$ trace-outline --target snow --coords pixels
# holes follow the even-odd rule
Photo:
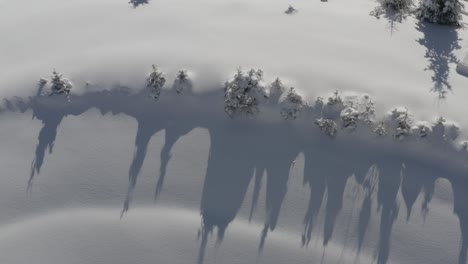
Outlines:
[[[0,98],[4,99],[0,109],[0,164],[3,168],[0,182],[0,263],[162,263],[373,263],[386,264],[423,263],[465,263],[468,245],[467,166],[468,154],[460,143],[467,138],[468,122],[466,118],[467,78],[457,73],[457,63],[463,59],[466,42],[464,29],[421,23],[409,16],[399,21],[384,14],[379,20],[369,14],[379,3],[366,0],[349,1],[333,0],[328,2],[297,0],[291,2],[259,0],[216,1],[212,0],[90,1],[26,0],[22,1],[0,1],[0,31],[4,37],[0,43]],[[265,94],[270,96],[254,117],[230,118],[224,111],[224,84],[232,78],[238,67],[261,69],[264,73],[261,88],[280,77],[282,85]],[[69,98],[43,95],[54,68],[73,83]],[[165,85],[157,101],[148,98],[147,80],[153,64],[165,73]],[[187,70],[190,83],[179,95],[176,78],[181,69]],[[364,114],[370,99],[376,114],[374,128]],[[322,132],[313,122],[328,121],[332,129]],[[280,115],[283,107],[299,116],[286,120]],[[299,10],[291,17],[283,12],[289,3]],[[342,121],[352,122],[352,129],[343,129]],[[291,86],[296,93],[287,100]]]
[[[457,65],[457,72],[462,75],[467,76],[468,76],[468,51],[463,58]]]

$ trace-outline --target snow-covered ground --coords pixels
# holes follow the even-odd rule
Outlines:
[[[0,211],[0,263],[252,263],[465,263],[468,244],[468,155],[459,145],[467,135],[466,103],[468,78],[457,73],[457,62],[463,59],[467,50],[466,30],[423,23],[410,16],[400,20],[385,14],[378,19],[368,14],[378,5],[373,1],[250,0],[228,1],[153,0],[134,9],[127,1],[93,0],[68,1],[50,0],[0,1],[0,98],[4,99],[0,108]],[[414,135],[402,140],[393,139],[393,129],[383,138],[360,129],[353,133],[340,129],[336,138],[328,137],[313,122],[323,113],[315,108],[316,96],[329,98],[336,89],[343,97],[369,95],[375,104],[377,122],[396,106],[407,107],[413,121],[428,120],[433,129],[428,137]],[[287,86],[294,86],[309,104],[297,120],[283,120],[276,105],[261,106],[258,117],[230,119],[223,109],[223,83],[231,78],[238,67],[263,69],[267,85],[279,76]],[[187,69],[193,83],[193,91],[187,90],[181,94],[165,88],[157,102],[143,92],[152,63],[167,73],[166,88],[171,86],[178,70]],[[39,78],[48,79],[55,68],[74,84],[70,97],[38,95]],[[442,132],[433,123],[438,115],[448,120]],[[452,121],[460,128],[460,136],[454,140]],[[298,12],[284,14],[290,3]]]

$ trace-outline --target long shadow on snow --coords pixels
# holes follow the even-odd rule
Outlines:
[[[449,81],[450,68],[450,64],[456,64],[458,61],[454,53],[455,50],[460,49],[458,32],[456,27],[450,26],[440,25],[424,22],[418,22],[417,29],[424,35],[416,41],[426,48],[425,57],[428,59],[429,65],[424,69],[432,72],[432,77],[433,87],[430,91],[437,93],[439,99],[445,99],[448,92],[452,92],[452,86]]]
[[[404,158],[397,154],[387,154],[382,151],[361,149],[367,146],[344,139],[333,140],[318,135],[311,124],[297,120],[293,122],[261,122],[257,120],[229,120],[222,111],[222,94],[218,92],[180,95],[164,92],[159,102],[149,100],[144,92],[133,94],[125,88],[110,91],[92,92],[83,95],[70,97],[70,103],[61,97],[38,96],[25,100],[7,101],[7,110],[32,110],[35,117],[43,122],[44,126],[39,134],[30,181],[43,165],[46,148],[52,149],[60,123],[67,115],[79,115],[91,108],[98,108],[102,114],[109,112],[116,114],[122,113],[137,119],[138,129],[135,141],[135,153],[129,172],[129,188],[124,210],[128,209],[134,187],[145,157],[150,138],[159,131],[166,130],[166,140],[160,157],[161,161],[160,176],[155,193],[159,194],[163,184],[171,148],[179,138],[197,127],[208,128],[211,140],[210,153],[200,208],[203,220],[202,237],[198,259],[198,263],[202,263],[209,233],[216,227],[218,231],[218,242],[222,241],[226,229],[236,216],[243,202],[247,189],[256,169],[260,178],[264,169],[267,174],[266,220],[261,235],[259,251],[263,248],[268,230],[274,230],[278,221],[282,203],[286,194],[290,168],[299,152],[303,152],[305,157],[304,182],[310,189],[310,199],[304,222],[303,243],[309,243],[315,218],[327,193],[325,209],[324,244],[326,245],[332,237],[337,216],[342,206],[345,186],[348,178],[353,175],[366,191],[358,221],[358,250],[362,245],[371,215],[372,194],[378,186],[377,202],[380,213],[380,234],[377,263],[386,263],[390,253],[392,227],[398,213],[397,194],[401,188],[409,219],[414,202],[420,193],[424,192],[423,212],[427,212],[433,191],[435,178],[445,177],[452,183],[454,195],[454,213],[459,216],[462,235],[459,263],[465,263],[468,244],[468,209],[465,192],[468,184],[459,173],[440,172],[430,164]],[[258,196],[260,184],[255,188]],[[296,132],[303,129],[303,135]]]

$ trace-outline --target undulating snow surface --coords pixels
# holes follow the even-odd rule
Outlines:
[[[4,99],[0,113],[0,263],[162,263],[352,263],[407,264],[465,263],[468,244],[468,155],[460,145],[468,129],[466,98],[468,79],[456,71],[457,62],[462,59],[467,46],[465,30],[419,22],[410,16],[400,21],[387,14],[378,19],[368,14],[378,3],[365,0],[328,2],[297,0],[291,2],[259,0],[222,1],[157,0],[132,2],[136,8],[126,1],[94,0],[67,1],[51,0],[0,1],[0,98]],[[224,111],[224,82],[231,79],[237,67],[263,69],[267,86],[279,75],[288,89],[292,85],[307,102],[296,120],[283,120],[280,106],[266,102],[255,117],[229,117]],[[354,132],[342,128],[340,116],[317,108],[316,97],[329,97],[337,89],[344,97],[368,95],[376,105],[375,124],[396,106],[407,107],[413,121],[429,120],[405,138],[396,140],[394,127],[384,137],[358,126]],[[48,86],[41,87],[40,78],[48,79],[54,68],[74,83],[70,96],[46,96]],[[153,63],[166,73],[166,85],[157,101],[149,98],[144,86]],[[186,69],[193,85],[178,94],[170,88],[179,69]],[[336,136],[330,137],[313,123],[335,118],[338,130]],[[438,115],[456,122],[461,130],[459,137],[450,120],[438,127],[433,122]],[[290,3],[298,12],[284,14]]]

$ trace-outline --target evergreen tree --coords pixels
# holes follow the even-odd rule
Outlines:
[[[461,12],[464,7],[460,0],[421,0],[419,7],[415,15],[420,19],[432,23],[442,24],[449,25],[461,26],[461,22],[462,18]]]
[[[281,116],[286,120],[293,120],[297,118],[300,114],[304,106],[304,103],[302,97],[297,93],[293,87],[291,87],[287,94],[285,99],[283,103],[283,106],[280,112]]]
[[[51,78],[51,90],[50,95],[59,94],[64,94],[68,96],[73,86],[71,82],[67,79],[65,78],[55,70],[54,70],[52,75]]]
[[[162,89],[166,81],[166,79],[164,73],[159,71],[157,67],[154,65],[152,65],[153,71],[152,71],[147,79],[147,86],[150,90],[150,92],[149,97],[150,97],[155,100],[158,100],[160,96],[161,92]]]
[[[185,90],[189,90],[192,88],[192,84],[188,74],[186,70],[179,70],[174,81],[173,88],[175,90],[177,94],[183,94],[181,93]]]
[[[381,0],[381,3],[384,8],[389,8],[395,11],[404,11],[409,10],[412,5],[413,5],[413,1],[411,0]]]
[[[268,98],[268,93],[266,88],[263,83],[263,73],[260,69],[256,70],[252,69],[245,74],[240,68],[235,75],[232,81],[226,82],[225,86],[224,109],[227,114],[231,117],[238,115],[246,115],[251,116],[257,114],[259,111],[258,105],[260,100]]]

